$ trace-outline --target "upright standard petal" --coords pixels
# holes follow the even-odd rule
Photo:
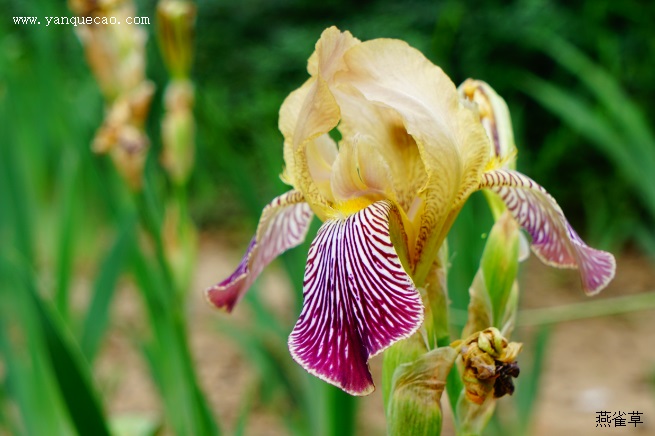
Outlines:
[[[327,199],[322,196],[318,185],[312,176],[308,153],[313,154],[311,143],[322,138],[338,124],[340,117],[339,108],[326,82],[320,77],[310,79],[302,87],[290,94],[284,102],[280,111],[280,129],[285,137],[284,148],[285,169],[282,177],[283,181],[291,185],[302,193],[306,201],[321,219],[325,219],[330,206]]]
[[[402,120],[406,130],[415,140],[427,173],[427,181],[421,192],[424,203],[416,246],[417,256],[421,258],[414,272],[418,284],[425,275],[434,259],[429,256],[420,256],[424,252],[436,252],[457,212],[470,193],[476,189],[485,166],[490,157],[490,143],[475,111],[461,101],[454,84],[443,71],[428,60],[418,51],[400,40],[379,39],[361,43],[353,47],[343,55],[349,71],[336,74],[335,80],[345,82],[357,89],[367,100],[396,111]]]
[[[252,240],[243,258],[236,270],[225,280],[211,287],[206,290],[206,297],[209,302],[216,307],[231,312],[236,304],[242,297],[260,273],[269,263],[283,252],[300,244],[304,241],[313,215],[309,206],[304,201],[302,194],[297,191],[290,191],[274,199],[264,208],[259,223],[256,235]]]
[[[528,177],[516,171],[502,170],[494,170],[484,174],[480,187],[490,189],[501,197],[516,220],[532,236],[532,250],[547,265],[565,268],[579,268],[583,288],[588,295],[593,295],[601,291],[613,277],[615,272],[615,260],[612,254],[591,248],[584,243],[568,222],[558,204],[546,190]]]
[[[339,83],[339,87],[333,91],[340,108],[342,117],[337,129],[343,136],[343,142],[361,142],[362,137],[366,139],[364,147],[358,147],[361,155],[367,156],[359,163],[363,170],[375,170],[379,165],[380,161],[384,161],[389,171],[386,183],[386,190],[393,192],[389,197],[405,212],[409,212],[421,189],[426,185],[427,174],[417,146],[412,136],[407,133],[401,116],[394,110],[371,102],[365,98],[354,88],[344,83]]]
[[[348,31],[341,32],[337,27],[333,26],[324,30],[316,44],[314,53],[309,57],[307,69],[311,76],[320,76],[327,81],[331,81],[336,73],[346,69],[343,57],[344,53],[361,42]]]
[[[364,203],[362,208],[382,199],[388,199],[395,200],[392,189],[393,179],[389,166],[385,159],[379,154],[375,144],[371,144],[371,138],[364,135],[357,135],[351,140],[343,140],[340,144],[339,154],[335,160],[331,177],[331,188],[335,199],[342,203],[357,198],[369,198],[368,204]]]
[[[423,322],[423,308],[421,298],[411,279],[405,271],[394,246],[395,241],[401,250],[404,243],[400,220],[394,206],[386,201],[379,201],[345,219],[328,220],[324,223],[309,250],[304,282],[304,300],[302,312],[289,338],[289,349],[294,359],[310,373],[354,395],[365,395],[373,391],[374,387],[367,363],[368,359],[397,341],[413,334]]]
[[[341,117],[339,107],[330,89],[330,84],[335,73],[344,69],[343,53],[360,42],[348,32],[341,32],[333,27],[324,31],[316,45],[315,51],[308,61],[308,70],[312,76],[298,89],[290,94],[284,102],[280,110],[279,127],[285,138],[284,147],[285,170],[282,177],[284,181],[303,193],[305,200],[322,220],[328,218],[331,199],[326,197],[322,184],[313,178],[312,170],[322,163],[310,162],[320,148],[323,160],[333,154],[327,146],[326,134],[336,127]],[[322,141],[322,144],[312,144],[317,141]]]

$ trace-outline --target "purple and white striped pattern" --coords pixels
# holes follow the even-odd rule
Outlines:
[[[309,250],[304,282],[304,300],[302,312],[289,338],[289,347],[292,357],[310,373],[354,395],[367,395],[375,389],[368,367],[368,359],[396,342],[413,334],[421,325],[423,318],[422,300],[412,281],[403,268],[390,238],[390,214],[394,212],[389,202],[379,201],[345,219],[331,219],[323,224]]]
[[[615,272],[615,260],[612,254],[591,248],[584,243],[568,222],[558,204],[546,190],[528,177],[516,171],[502,170],[493,170],[482,175],[481,187],[494,191],[503,199],[508,209],[519,223],[532,236],[532,249],[543,262],[549,265],[564,268],[579,268],[583,288],[587,294],[592,295],[601,291],[613,277]]]
[[[304,202],[304,196],[299,191],[290,191],[274,199],[264,208],[259,223],[256,236],[252,239],[248,248],[238,267],[227,279],[211,287],[206,290],[206,297],[209,302],[216,307],[231,312],[260,273],[268,264],[283,252],[302,243],[305,239],[313,214],[308,204]]]

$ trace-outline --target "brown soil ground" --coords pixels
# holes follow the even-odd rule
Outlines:
[[[553,327],[531,434],[544,435],[655,434],[655,310],[646,310],[627,314],[561,323]],[[202,241],[194,287],[197,291],[189,296],[188,318],[190,322],[191,344],[201,383],[226,434],[231,434],[241,410],[244,396],[257,385],[257,374],[238,346],[217,329],[217,319],[238,323],[248,322],[249,313],[245,306],[239,307],[231,317],[212,310],[205,302],[202,290],[230,273],[239,261],[240,254],[224,244],[220,238],[206,236]],[[132,286],[126,282],[122,286],[112,314],[112,326],[100,357],[97,373],[111,416],[142,415],[156,418],[162,416],[162,408],[144,362],[133,339],[135,329],[143,331],[145,321],[139,298]],[[527,309],[556,306],[588,300],[580,290],[576,273],[546,268],[533,257],[524,264],[522,306]],[[642,257],[626,254],[619,258],[616,279],[598,298],[610,298],[655,290],[655,272],[652,263]],[[292,317],[288,280],[274,264],[262,276],[260,289],[266,289],[265,301],[279,316]],[[381,435],[386,432],[380,390],[361,400],[358,427],[362,435]],[[287,431],[281,417],[264,406],[255,404],[246,429],[247,435],[285,435]],[[596,419],[600,410],[612,412],[641,412],[642,425],[619,428],[596,428]],[[380,380],[381,356],[371,361],[374,380]],[[521,328],[515,334],[529,346],[531,328]],[[452,434],[452,429],[446,422],[443,435]]]

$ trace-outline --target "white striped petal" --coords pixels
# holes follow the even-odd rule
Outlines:
[[[399,220],[396,209],[387,201],[379,201],[345,219],[327,220],[320,229],[310,248],[305,272],[303,309],[289,339],[289,348],[294,359],[309,372],[353,395],[365,395],[373,391],[374,387],[367,363],[368,359],[397,341],[413,334],[423,321],[423,308],[420,295],[401,264],[390,235],[392,219],[394,227]]]
[[[583,288],[587,294],[592,295],[601,291],[613,277],[615,272],[615,260],[612,254],[591,248],[584,243],[568,222],[558,204],[546,190],[528,177],[516,171],[502,170],[493,170],[482,175],[481,188],[487,188],[497,193],[503,200],[514,217],[528,232],[532,238],[532,249],[543,262],[551,266],[566,268],[579,268]]]
[[[251,241],[247,251],[236,270],[225,280],[211,287],[206,290],[206,297],[209,302],[216,307],[231,312],[234,307],[264,268],[273,260],[283,252],[300,244],[304,241],[313,215],[309,206],[304,201],[302,194],[297,191],[290,191],[274,199],[264,208],[259,223],[256,235]]]

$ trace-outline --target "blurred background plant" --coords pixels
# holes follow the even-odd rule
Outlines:
[[[110,162],[90,149],[113,93],[97,82],[73,25],[45,25],[44,16],[73,16],[64,2],[0,0],[4,18],[0,20],[0,296],[0,434],[153,434],[162,430],[179,434],[245,433],[251,416],[263,408],[279,414],[280,428],[291,434],[348,434],[368,426],[354,399],[304,373],[289,357],[285,342],[299,309],[307,244],[284,255],[281,263],[290,283],[288,312],[271,314],[264,291],[248,293],[248,322],[234,323],[215,315],[215,337],[229,337],[238,345],[248,370],[257,374],[257,383],[239,395],[239,417],[226,427],[222,412],[206,400],[213,384],[198,374],[201,349],[191,354],[188,301],[203,290],[190,287],[196,253],[196,225],[202,239],[220,241],[240,254],[255,226],[263,204],[286,189],[278,177],[282,167],[281,136],[277,129],[277,112],[283,99],[305,79],[305,63],[320,32],[332,23],[362,39],[393,37],[407,41],[444,69],[458,84],[469,76],[487,81],[509,103],[519,153],[518,168],[545,186],[559,202],[569,219],[591,245],[613,251],[655,254],[655,137],[648,115],[655,111],[655,79],[648,53],[655,51],[655,4],[604,0],[573,3],[535,0],[504,1],[368,1],[364,2],[291,0],[286,1],[196,2],[195,37],[183,31],[193,12],[171,9],[171,1],[136,0],[136,16],[149,17],[150,25],[140,25],[147,38],[144,51],[145,75],[155,86],[149,115],[140,126],[150,139],[140,191],[130,192]],[[98,374],[97,356],[108,347],[107,332],[122,298],[137,314],[127,333],[133,348],[139,350],[159,399],[152,413],[132,417],[110,411],[107,385]],[[567,320],[653,307],[652,298],[637,295],[619,304],[598,302],[518,318],[517,336],[532,334],[527,351],[530,363],[517,383],[517,418],[495,419],[488,432],[529,432],[544,363],[549,347],[550,326]],[[450,237],[452,267],[449,276],[455,330],[463,328],[468,293],[492,220],[480,194],[464,208]],[[12,16],[39,16],[42,25],[14,25]],[[540,329],[522,329],[522,320]],[[114,365],[122,366],[120,356],[113,356]],[[119,292],[134,286],[139,292]]]

